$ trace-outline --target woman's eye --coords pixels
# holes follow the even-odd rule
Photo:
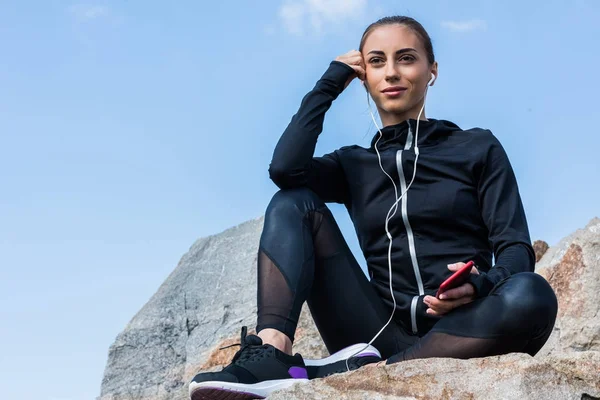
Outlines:
[[[400,58],[400,61],[404,61],[409,62],[416,60],[415,59],[413,56],[409,55],[405,55]]]
[[[373,58],[375,59],[371,59],[370,62],[372,64],[377,64],[383,61],[379,58]]]

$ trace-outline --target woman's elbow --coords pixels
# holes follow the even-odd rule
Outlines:
[[[281,189],[288,189],[300,186],[302,186],[301,178],[298,174],[294,174],[290,169],[280,166],[275,165],[272,163],[269,167],[269,171],[268,169],[270,179]]]

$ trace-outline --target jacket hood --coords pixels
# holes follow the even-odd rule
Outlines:
[[[423,120],[419,120],[418,145],[423,147],[434,144],[442,140],[451,135],[453,131],[461,130],[457,125],[452,122],[445,120],[440,120],[429,118],[427,121]],[[417,119],[409,119],[399,123],[381,128],[382,137],[377,145],[379,150],[390,145],[398,145],[405,146],[407,138],[411,137],[412,147],[414,146],[414,137],[416,133]],[[380,136],[379,130],[377,131],[371,141],[371,147],[372,149]]]

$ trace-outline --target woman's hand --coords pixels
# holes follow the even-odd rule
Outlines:
[[[355,70],[355,74],[350,77],[345,84],[344,90],[356,76],[362,81],[366,80],[365,64],[361,52],[356,50],[352,50],[347,53],[339,56],[335,60],[346,64]]]
[[[439,299],[432,296],[424,296],[424,303],[429,307],[426,312],[430,315],[437,316],[441,316],[458,307],[471,302],[475,299],[475,290],[472,284],[468,283],[464,284],[441,294]],[[457,271],[466,264],[462,262],[453,264],[449,264],[448,269],[453,272]],[[471,271],[471,274],[480,274],[474,266]]]

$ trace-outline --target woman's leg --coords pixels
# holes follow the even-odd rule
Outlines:
[[[469,358],[497,355],[513,352],[524,352],[533,356],[540,350],[552,332],[557,313],[557,299],[551,287],[544,278],[534,273],[527,272],[513,275],[496,285],[489,295],[454,310],[445,316],[422,338],[413,346],[388,359],[388,363],[420,358],[436,357]]]
[[[347,245],[329,209],[315,193],[307,189],[280,190],[273,198],[267,209],[258,258],[258,319],[257,330],[262,339],[268,342],[273,340],[273,332],[279,332],[292,342],[302,305],[307,300],[319,331],[329,351],[334,352],[352,344],[370,341],[388,320],[391,312],[383,303],[372,287]],[[411,345],[417,338],[407,334],[393,321],[373,344],[386,358]]]

